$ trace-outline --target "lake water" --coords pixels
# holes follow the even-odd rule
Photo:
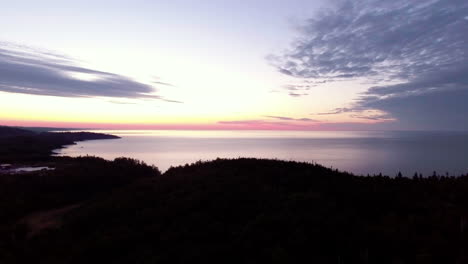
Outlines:
[[[258,131],[102,131],[92,131],[120,135],[122,139],[85,141],[57,151],[59,155],[74,156],[92,155],[110,159],[123,156],[135,158],[156,166],[163,172],[171,166],[176,166],[195,162],[199,160],[210,160],[218,158],[252,157],[314,162],[341,170],[363,175],[381,173],[392,176],[396,175],[400,171],[407,176],[412,176],[415,171],[431,176],[434,170],[443,175],[447,172],[456,175],[468,173],[468,132],[405,132],[383,131],[334,132]]]
[[[13,169],[12,168],[11,172],[16,173],[23,173],[34,172],[44,170],[54,170],[54,168],[46,167],[21,167]]]

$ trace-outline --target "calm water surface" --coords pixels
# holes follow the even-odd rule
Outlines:
[[[74,156],[92,155],[110,159],[123,156],[135,158],[157,166],[161,171],[165,171],[171,166],[176,166],[203,160],[210,160],[220,158],[254,157],[259,158],[275,158],[285,160],[316,162],[328,167],[336,168],[358,174],[376,174],[381,173],[392,176],[396,175],[400,171],[405,175],[412,176],[415,171],[428,175],[435,171],[441,174],[449,173],[458,175],[468,173],[468,133],[462,132],[396,132],[390,131],[324,132],[238,131],[131,131],[103,130],[94,132],[108,133],[120,136],[122,139],[85,141],[57,151],[59,155]]]

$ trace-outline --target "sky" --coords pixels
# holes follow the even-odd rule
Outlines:
[[[215,0],[131,1],[7,1],[1,0],[0,32],[0,125],[125,129],[221,129],[314,130],[468,130],[468,2],[464,0],[353,0],[309,1],[305,0],[275,1],[258,0],[246,1]]]

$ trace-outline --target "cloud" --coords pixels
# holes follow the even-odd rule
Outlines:
[[[445,90],[440,89],[433,92],[410,96],[397,96],[385,98],[367,99],[360,102],[361,107],[365,107],[371,109],[377,109],[391,114],[391,116],[398,120],[400,126],[407,129],[454,130],[468,130],[468,89]]]
[[[177,103],[181,104],[184,102],[176,100],[166,99],[162,98],[161,100],[165,101],[166,102],[173,103]]]
[[[323,130],[321,131],[338,130],[346,130],[344,131],[353,130],[395,130],[394,122],[369,122],[369,120],[376,121],[368,118],[362,118],[368,120],[361,120],[357,122],[306,122],[308,123],[282,120],[278,121],[268,121],[259,119],[251,120],[217,121],[218,128],[226,129],[241,130],[291,130],[312,131]]]
[[[232,121],[219,121],[218,124],[226,125],[230,125],[246,127],[252,127],[259,128],[268,127],[266,128],[273,127],[296,127],[297,125],[290,122],[279,122],[260,120],[236,120]]]
[[[232,121],[221,121],[217,122],[218,125],[222,125],[226,129],[237,129],[260,130],[310,130],[316,124],[309,123],[307,124],[295,122],[295,120],[290,120],[290,122],[283,122],[286,120],[278,121],[254,120],[236,120]]]
[[[234,121],[220,121],[217,123],[221,124],[238,125],[250,125],[263,124],[266,122],[262,120],[236,120]]]
[[[244,120],[224,121],[220,121],[216,124],[225,126],[226,129],[236,129],[267,130],[312,130],[318,128],[318,124],[320,124],[320,121],[308,118],[295,118],[282,116],[278,116],[266,115],[267,120],[261,119]]]
[[[468,21],[466,17],[468,13],[468,2],[463,0],[432,0],[418,1],[396,0],[335,0],[333,6],[307,21],[300,29],[300,36],[293,44],[291,49],[278,56],[269,56],[270,60],[281,73],[303,79],[316,81],[365,80],[376,84],[368,89],[350,108],[339,108],[326,114],[336,114],[344,112],[356,112],[370,110],[383,111],[395,118],[405,127],[432,129],[468,129],[468,108],[461,102],[468,99]]]
[[[343,113],[351,112],[354,110],[350,108],[337,108],[333,110],[328,112],[317,113],[316,115],[333,115]]]
[[[303,83],[297,84],[290,84],[284,85],[283,84],[282,89],[287,91],[290,96],[295,97],[305,96],[309,94],[309,90],[317,85],[313,84],[312,84],[304,82]]]
[[[158,85],[160,85],[173,87],[175,86],[171,84],[166,82],[156,81],[151,82]]]
[[[137,103],[131,102],[118,101],[114,100],[109,100],[108,102],[115,104],[129,105],[133,105]]]
[[[291,91],[307,91],[309,90],[314,86],[310,85],[285,85],[282,87],[286,90]]]
[[[458,56],[464,53],[467,39],[466,28],[468,24],[463,18],[467,12],[467,1],[454,0],[438,1],[414,1],[398,0],[389,2],[384,0],[354,0],[352,1],[339,1],[336,7],[325,12],[313,19],[309,19],[302,29],[303,37],[294,44],[294,48],[282,56],[276,58],[281,64],[278,69],[293,76],[311,78],[348,78],[380,75],[385,74],[393,78],[404,78],[413,77],[425,72],[438,69],[443,65],[450,65],[464,60]]]
[[[135,81],[130,78],[116,74],[86,68],[75,65],[76,61],[65,56],[51,52],[38,50],[30,47],[16,45],[5,42],[0,42],[0,91],[4,92],[65,97],[104,97],[119,98],[142,99],[166,99],[154,93],[157,92],[152,86]]]
[[[299,97],[309,95],[306,93],[301,93],[289,92],[288,95],[292,97]]]
[[[351,117],[360,119],[364,119],[376,121],[389,121],[394,120],[392,117],[387,114],[364,114],[360,113],[358,114],[352,114]]]
[[[318,122],[318,121],[313,119],[307,118],[295,118],[280,116],[272,116],[268,115],[264,117],[275,119],[286,121],[294,121],[311,122]]]

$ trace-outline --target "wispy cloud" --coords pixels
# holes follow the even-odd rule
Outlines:
[[[121,75],[87,68],[78,66],[76,61],[66,56],[52,52],[40,50],[25,46],[16,45],[6,42],[0,42],[0,91],[12,93],[67,97],[104,97],[138,99],[159,99],[169,101],[159,95],[155,94],[156,90],[151,86]]]
[[[169,83],[156,81],[152,83],[154,83],[154,84],[166,86],[175,86]]]
[[[354,107],[346,108],[336,108],[328,112],[316,113],[310,115],[333,115],[346,114],[350,117],[356,119],[361,119],[379,122],[388,121],[395,121],[395,120],[390,114],[386,113],[382,113],[382,111],[377,111],[373,109],[366,109],[366,108],[355,105]]]
[[[301,93],[293,92],[289,92],[288,95],[292,97],[299,97],[308,95],[308,93]]]
[[[311,124],[302,124],[295,122],[272,121],[262,120],[236,120],[232,121],[220,121],[216,124],[224,126],[227,129],[240,129],[261,130],[306,130],[310,129]]]
[[[344,113],[355,111],[351,108],[336,108],[328,112],[317,113],[316,115],[332,115]]]
[[[221,121],[217,122],[220,124],[237,125],[250,125],[265,124],[265,121],[263,120],[235,120],[233,121]]]
[[[362,95],[349,109],[343,108],[323,114],[337,114],[343,112],[373,110],[384,111],[404,124],[430,129],[468,129],[468,106],[465,102],[468,98],[468,21],[466,17],[468,13],[468,2],[461,0],[434,0],[418,1],[396,0],[337,0],[332,7],[307,21],[300,30],[301,37],[293,43],[293,48],[281,55],[268,57],[279,71],[290,76],[314,81],[367,80],[377,84]]]
[[[290,96],[295,97],[305,96],[309,94],[309,90],[317,85],[303,82],[301,83],[295,84],[291,84],[283,85],[282,88],[283,90],[287,91]]]
[[[355,113],[357,114],[352,114],[351,117],[361,119],[363,119],[375,121],[392,121],[394,120],[390,115],[386,114],[373,114],[359,113]]]
[[[167,86],[174,87],[174,85],[170,83],[161,81],[159,77],[154,77],[155,80],[151,82],[157,85]]]
[[[220,121],[216,123],[221,129],[244,130],[297,130],[301,131],[330,130],[360,130],[381,129],[386,130],[391,129],[395,129],[393,122],[381,122],[383,117],[380,117],[376,114],[370,115],[363,115],[358,121],[354,122],[300,122],[288,120],[272,121],[259,119],[226,121]]]
[[[114,100],[109,100],[108,102],[115,104],[129,105],[133,105],[137,103],[131,102],[118,101]]]
[[[176,100],[166,99],[162,98],[161,100],[165,101],[166,102],[173,103],[177,103],[181,104],[184,102]]]
[[[219,121],[218,124],[223,125],[228,129],[246,129],[261,130],[265,129],[270,130],[309,130],[317,128],[320,121],[309,118],[295,118],[283,116],[267,115],[266,114],[265,119],[236,120],[232,121]]]
[[[275,119],[286,121],[293,121],[310,122],[319,122],[318,120],[307,118],[294,118],[282,116],[274,116],[268,115],[264,117]]]

